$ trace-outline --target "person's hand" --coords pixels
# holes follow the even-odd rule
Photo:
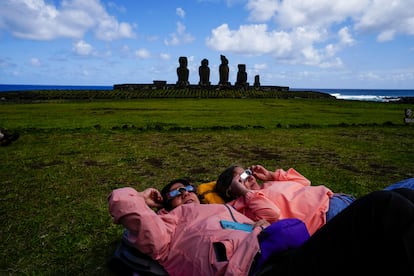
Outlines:
[[[141,192],[146,204],[151,208],[155,208],[159,209],[163,207],[162,203],[163,201],[162,195],[161,194],[157,189],[153,188],[148,188]]]
[[[252,225],[255,227],[260,227],[265,228],[270,225],[270,223],[264,219],[260,219],[262,220],[257,221]]]
[[[250,190],[246,188],[244,184],[240,178],[238,179],[234,178],[232,182],[229,187],[228,192],[229,195],[234,197],[236,198],[240,196],[243,196]]]
[[[273,181],[274,179],[274,172],[271,172],[264,168],[263,166],[259,165],[254,165],[250,167],[250,168],[252,172],[253,176],[262,181]]]

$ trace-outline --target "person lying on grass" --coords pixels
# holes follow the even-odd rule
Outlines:
[[[276,222],[268,226],[262,221],[257,223],[226,204],[201,204],[196,193],[196,188],[183,178],[169,182],[160,193],[157,189],[148,188],[140,193],[131,187],[118,188],[112,191],[108,197],[109,211],[115,223],[123,225],[128,231],[128,240],[141,251],[160,263],[170,275],[274,275],[284,271],[279,275],[319,275],[336,271],[352,273],[356,271],[366,271],[374,274],[392,272],[405,274],[414,272],[414,195],[412,190],[404,189],[374,192],[355,201],[347,208],[310,237],[303,222],[297,219],[287,219]],[[234,226],[228,227],[223,222],[230,222],[241,226],[250,225],[249,229]],[[162,208],[158,212],[153,209]]]
[[[232,165],[225,169],[219,176],[216,182],[215,191],[226,203],[253,220],[265,219],[270,223],[286,218],[297,218],[303,221],[306,225],[308,230],[311,235],[353,202],[356,198],[351,195],[340,193],[335,193],[330,189],[324,185],[312,186],[311,181],[292,168],[286,171],[282,169],[277,169],[273,172],[268,170],[260,165],[254,165],[246,169],[238,165]],[[414,178],[399,182],[393,185],[392,188],[409,188],[414,189]]]

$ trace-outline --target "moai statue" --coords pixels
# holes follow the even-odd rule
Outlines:
[[[184,87],[188,85],[189,85],[189,80],[188,82],[189,76],[189,70],[187,67],[188,63],[187,61],[187,57],[182,57],[179,57],[179,67],[177,68],[177,72],[178,80],[176,84],[180,87]]]
[[[255,75],[254,82],[254,88],[258,89],[259,87],[260,89],[260,79],[259,75]]]
[[[406,124],[409,123],[414,123],[414,118],[412,109],[405,109],[405,116],[404,121]]]
[[[250,85],[247,82],[247,78],[246,65],[244,64],[238,64],[238,67],[237,80],[235,84],[235,87],[238,88],[246,88]]]
[[[199,66],[199,75],[200,79],[199,84],[201,86],[210,86],[210,84],[211,84],[209,80],[210,78],[210,68],[208,67],[209,63],[210,62],[206,59],[203,59],[201,62],[201,66]]]
[[[231,85],[229,81],[229,72],[228,59],[223,55],[220,56],[221,60],[221,63],[219,67],[219,86],[230,87]]]

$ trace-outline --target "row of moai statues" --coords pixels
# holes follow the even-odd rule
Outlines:
[[[176,84],[179,87],[185,87],[190,84],[188,78],[189,80],[189,73],[187,57],[181,56],[183,57],[179,57],[179,67],[177,68],[177,72],[178,80]],[[230,88],[231,84],[229,81],[229,70],[228,59],[223,55],[220,56],[221,62],[219,69],[219,81],[218,86],[225,88]],[[211,85],[210,78],[210,73],[209,62],[207,59],[203,59],[199,68],[199,86],[207,87]],[[235,83],[235,88],[248,88],[249,84],[247,80],[246,64],[238,64],[238,68],[237,79]],[[256,88],[260,87],[260,82],[259,75],[256,75],[254,81],[254,87]]]

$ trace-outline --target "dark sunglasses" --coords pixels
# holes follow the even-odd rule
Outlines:
[[[182,194],[187,191],[188,192],[196,192],[196,190],[195,186],[191,185],[186,185],[188,186],[180,187],[167,193],[167,199],[170,200]]]

